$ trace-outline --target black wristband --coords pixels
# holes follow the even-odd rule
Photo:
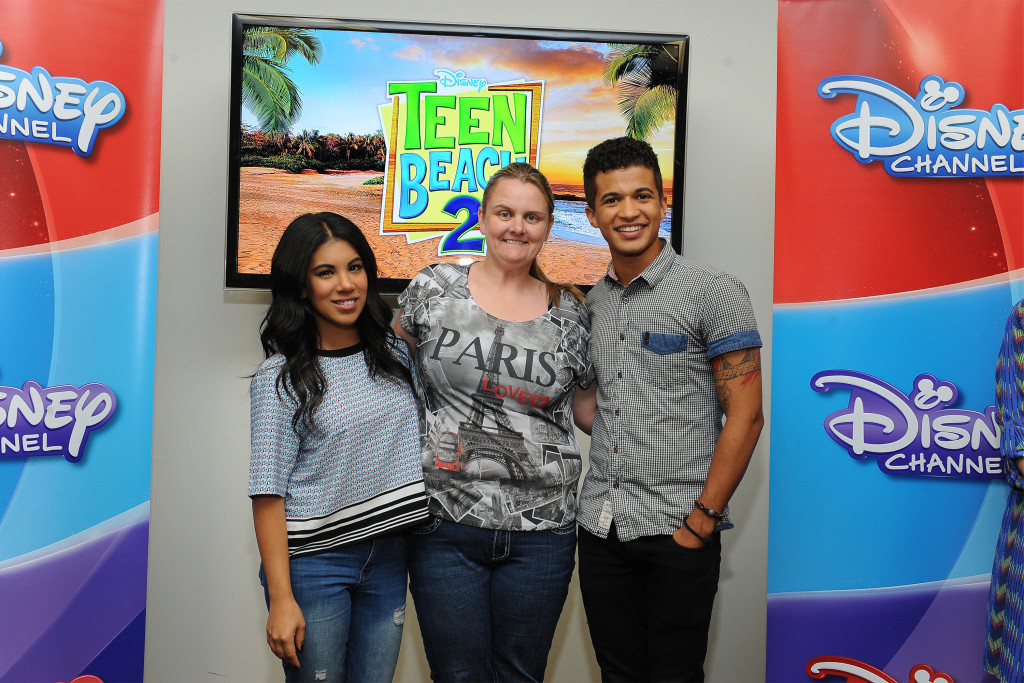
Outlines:
[[[687,520],[685,518],[683,521],[683,526],[694,536],[706,544],[710,542],[710,537],[706,537],[699,534],[689,525]]]

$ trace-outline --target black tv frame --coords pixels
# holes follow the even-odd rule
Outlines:
[[[612,32],[564,29],[342,19],[338,18],[286,16],[236,13],[232,14],[227,211],[225,269],[225,287],[229,289],[269,289],[269,274],[239,273],[239,238],[241,133],[242,114],[240,77],[242,61],[243,31],[248,26],[273,26],[385,33],[399,33],[432,35],[610,43],[662,44],[675,43],[679,45],[678,69],[676,82],[678,94],[676,106],[672,184],[671,244],[677,253],[682,253],[689,52],[689,36],[685,34],[659,34],[628,32]],[[378,282],[382,294],[391,297],[401,292],[410,280],[406,278],[380,278]],[[593,283],[574,282],[585,292]]]

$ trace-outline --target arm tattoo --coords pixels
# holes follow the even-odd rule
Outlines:
[[[760,356],[757,348],[750,348],[745,350],[745,354],[738,363],[732,363],[723,355],[719,356],[712,360],[712,365],[718,398],[723,411],[728,411],[731,393],[729,382],[739,377],[741,386],[745,386],[760,375]]]

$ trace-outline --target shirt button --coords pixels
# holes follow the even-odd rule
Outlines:
[[[620,334],[620,340],[624,340],[625,339],[625,335],[624,334]]]

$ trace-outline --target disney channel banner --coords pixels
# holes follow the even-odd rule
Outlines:
[[[0,5],[0,321],[0,624],[0,681],[107,683],[142,680],[143,673],[152,429],[163,21],[161,0],[11,0]]]
[[[1020,0],[963,3],[926,0],[779,0],[778,116],[768,599],[767,681],[779,683],[803,680],[941,683],[982,681],[989,577],[1007,493],[994,410],[996,357],[1008,311],[1024,293],[1024,51],[1020,40],[1024,3]]]

